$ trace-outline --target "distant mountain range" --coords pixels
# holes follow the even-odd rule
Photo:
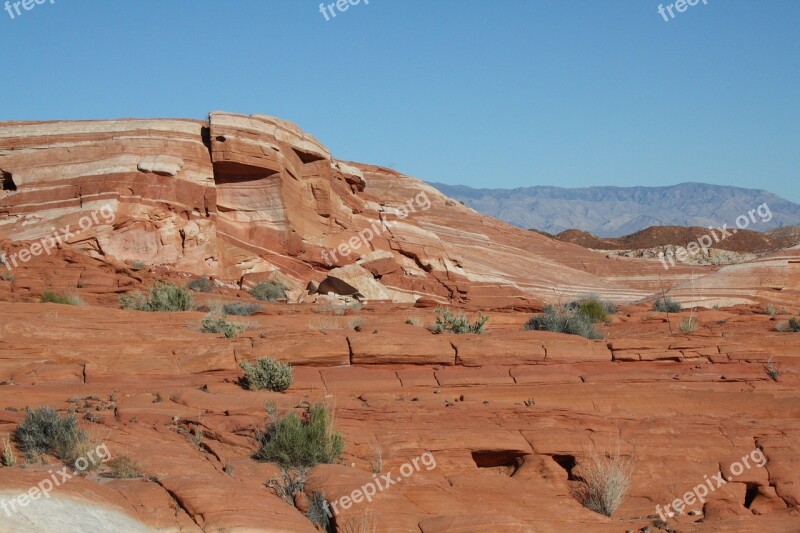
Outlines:
[[[652,226],[720,226],[727,223],[729,228],[735,228],[737,218],[765,203],[773,218],[764,222],[765,217],[754,214],[756,222],[750,221],[747,229],[761,231],[800,224],[800,206],[767,191],[698,183],[686,183],[663,187],[617,187],[603,186],[571,189],[547,186],[537,186],[512,189],[475,189],[467,186],[430,183],[443,193],[481,212],[520,227],[556,234],[568,229],[577,229],[603,237],[618,237],[631,234]]]

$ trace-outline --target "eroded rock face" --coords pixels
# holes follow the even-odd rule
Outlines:
[[[212,112],[207,120],[137,120],[0,123],[0,171],[3,177],[0,216],[0,244],[13,263],[7,274],[24,279],[37,276],[42,264],[69,250],[103,261],[115,269],[137,262],[169,271],[212,276],[231,286],[246,287],[279,271],[303,288],[310,282],[320,283],[341,268],[359,271],[360,286],[370,293],[369,299],[399,302],[456,303],[479,307],[529,309],[591,292],[621,303],[637,300],[705,276],[704,284],[720,289],[719,301],[756,302],[714,275],[718,267],[678,265],[665,272],[660,262],[611,257],[516,228],[477,213],[449,199],[422,182],[384,168],[336,160],[325,146],[295,125],[273,117]],[[758,276],[773,270],[756,269],[747,284],[761,296],[760,287],[780,288],[788,298],[798,294],[790,278],[766,282]],[[50,239],[54,246],[23,261],[17,255],[41,239]],[[770,256],[781,270],[799,253]],[[117,279],[101,291],[106,293],[119,284]],[[304,298],[300,291],[291,292],[295,302]],[[26,285],[48,285],[41,279]]]

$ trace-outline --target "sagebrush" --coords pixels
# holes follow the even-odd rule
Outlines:
[[[344,449],[344,440],[341,434],[334,430],[329,412],[323,404],[307,405],[301,417],[293,411],[282,418],[273,418],[265,433],[258,435],[261,446],[255,456],[257,460],[268,462],[274,462],[285,468],[310,468],[318,464],[330,464],[337,460]]]
[[[617,307],[613,303],[603,300],[597,295],[588,295],[578,300],[574,300],[565,306],[570,311],[584,315],[594,323],[608,321],[610,315],[617,313]]]
[[[51,454],[69,465],[80,457],[89,441],[87,434],[80,428],[74,415],[62,416],[51,407],[43,407],[29,411],[26,417],[20,424],[14,433],[14,437],[22,452],[30,462],[37,461],[45,454]]]
[[[229,321],[225,315],[218,315],[213,313],[206,316],[201,323],[201,332],[206,333],[222,334],[227,338],[232,338],[243,332],[247,329],[247,326],[237,322]]]
[[[261,310],[261,306],[257,304],[247,303],[233,303],[229,304],[225,304],[222,309],[225,314],[239,316],[249,316]]]
[[[208,293],[212,291],[214,287],[214,283],[206,276],[199,278],[192,281],[186,286],[189,289],[196,292]]]
[[[251,291],[251,295],[257,299],[263,301],[268,301],[273,302],[285,298],[288,289],[285,285],[275,282],[267,281],[257,284]]]
[[[462,314],[455,314],[449,310],[442,308],[436,308],[436,319],[434,324],[429,328],[431,332],[438,334],[443,333],[468,334],[484,334],[489,317],[480,313],[474,322],[470,322],[466,315]]]
[[[591,317],[583,313],[580,308],[571,309],[565,306],[548,305],[544,308],[542,313],[532,317],[524,324],[524,329],[529,330],[536,330],[577,335],[593,340],[602,339],[603,335],[594,327],[594,322]]]
[[[191,291],[184,287],[179,286],[174,283],[166,281],[156,281],[146,294],[139,293],[139,292],[121,295],[119,299],[121,305],[123,309],[135,310],[153,312],[169,312],[188,311],[192,309],[192,303],[193,299]]]
[[[256,360],[254,364],[246,361],[241,363],[240,366],[245,374],[242,379],[242,383],[247,389],[254,390],[268,390],[276,392],[282,392],[289,388],[293,382],[293,369],[291,365],[287,363],[282,363],[271,358],[261,358]]]
[[[653,307],[653,311],[662,312],[675,313],[679,312],[684,308],[681,304],[669,298],[665,297],[662,297],[655,300]]]

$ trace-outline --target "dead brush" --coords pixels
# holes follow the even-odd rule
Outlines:
[[[772,360],[771,356],[770,359],[764,364],[764,368],[767,374],[773,382],[777,382],[779,377],[781,373],[779,365]]]
[[[630,488],[633,471],[633,461],[622,456],[618,447],[616,452],[602,454],[592,451],[587,458],[586,462],[581,464],[576,475],[582,483],[580,487],[575,490],[575,497],[584,507],[601,514],[611,517],[622,502]]]

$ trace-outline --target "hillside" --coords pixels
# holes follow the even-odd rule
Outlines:
[[[630,250],[669,246],[685,246],[689,243],[711,234],[707,228],[697,227],[651,227],[633,234],[615,238],[601,238],[581,230],[567,230],[553,237],[558,240],[597,250]],[[740,230],[726,238],[712,244],[715,249],[754,254],[761,254],[786,248],[800,243],[799,227],[787,227],[762,233],[748,230]]]

